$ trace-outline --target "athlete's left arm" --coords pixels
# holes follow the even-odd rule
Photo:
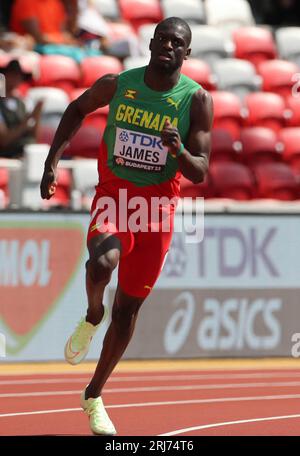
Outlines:
[[[194,94],[191,107],[190,118],[190,128],[187,140],[185,144],[181,146],[181,139],[178,130],[169,123],[166,124],[162,132],[163,144],[167,146],[171,154],[177,156],[179,167],[183,175],[195,184],[203,181],[208,170],[209,160],[211,145],[211,131],[213,120],[213,103],[211,95],[202,88]]]
[[[182,154],[178,157],[179,167],[183,175],[194,183],[199,183],[203,181],[208,170],[211,145],[211,132],[213,120],[213,105],[212,96],[202,88],[194,94],[192,102],[190,118],[191,123],[188,138]]]

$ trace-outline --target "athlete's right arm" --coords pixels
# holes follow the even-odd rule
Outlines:
[[[110,103],[117,89],[118,75],[108,74],[97,80],[93,85],[74,101],[70,103],[63,115],[56,132],[46,160],[44,172],[41,183],[41,198],[48,199],[52,197],[56,189],[56,170],[58,162],[64,150],[81,125],[86,115]]]

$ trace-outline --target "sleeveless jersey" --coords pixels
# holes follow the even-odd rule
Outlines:
[[[163,146],[160,135],[167,118],[172,125],[178,128],[183,144],[185,144],[190,126],[190,109],[193,95],[201,86],[181,73],[177,86],[165,92],[151,90],[144,82],[145,66],[125,71],[119,75],[117,90],[109,106],[109,115],[100,150],[99,164],[100,186],[106,186],[110,183],[116,188],[136,188],[137,193],[141,193],[142,189],[159,195],[174,196],[179,194],[179,179],[180,175],[177,158],[168,153],[167,147]]]

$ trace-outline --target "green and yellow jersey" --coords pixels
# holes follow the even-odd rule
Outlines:
[[[165,92],[155,91],[147,86],[144,81],[145,67],[125,71],[119,75],[117,90],[109,106],[109,115],[101,146],[99,162],[100,185],[107,185],[111,184],[116,188],[137,187],[137,194],[142,187],[153,193],[171,196],[179,194],[179,171],[177,158],[172,156],[162,142],[160,134],[167,119],[178,128],[183,144],[186,141],[190,125],[190,111],[193,94],[201,87],[194,81],[181,73],[177,86]]]

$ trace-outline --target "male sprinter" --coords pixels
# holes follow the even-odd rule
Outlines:
[[[92,338],[104,314],[102,301],[105,286],[109,283],[113,269],[119,264],[117,289],[112,310],[112,320],[104,339],[101,355],[93,377],[81,396],[81,405],[88,415],[92,432],[101,435],[111,435],[117,433],[105,410],[101,397],[103,387],[125,350],[132,336],[139,309],[153,287],[159,275],[171,241],[175,206],[171,202],[179,196],[179,180],[181,173],[194,184],[202,181],[208,169],[213,108],[211,96],[191,79],[181,74],[182,63],[190,55],[191,31],[187,23],[179,18],[173,17],[164,20],[158,24],[150,43],[151,57],[148,66],[123,72],[119,75],[107,74],[68,106],[62,118],[45,163],[45,169],[41,184],[41,197],[48,199],[55,193],[57,164],[66,144],[78,129],[85,116],[100,107],[109,104],[110,110],[99,156],[99,172],[100,180],[93,203],[87,243],[89,256],[86,266],[86,287],[88,299],[87,315],[81,321],[65,346],[65,357],[70,364],[78,364],[86,355]],[[163,206],[160,214],[171,223],[169,230],[163,230],[161,221],[153,230],[151,221],[148,230],[119,229],[123,220],[104,221],[102,215],[108,197],[113,198],[119,215],[119,190],[126,190],[130,209],[134,197],[142,197],[150,204],[153,197],[167,197],[171,203]]]

